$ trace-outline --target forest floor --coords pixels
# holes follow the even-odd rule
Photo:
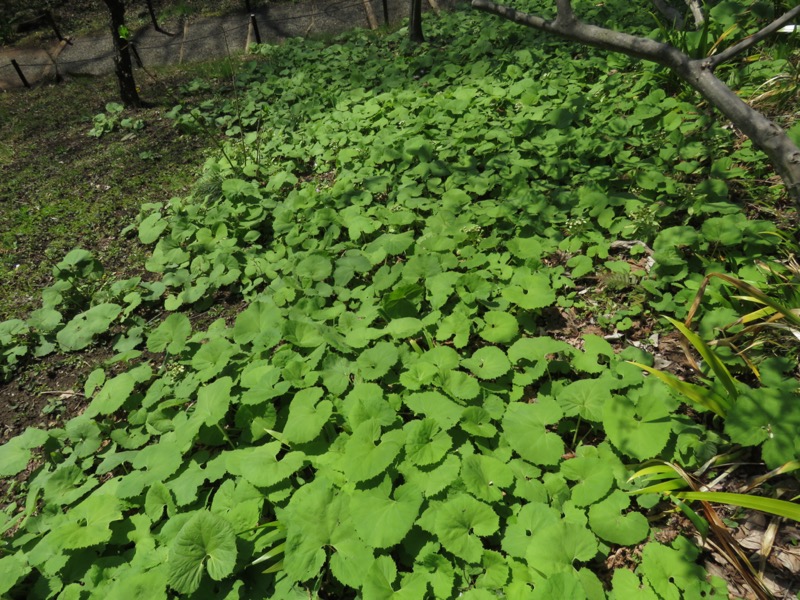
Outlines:
[[[118,232],[133,221],[143,205],[186,193],[201,171],[204,157],[218,148],[218,140],[181,134],[163,114],[176,104],[187,101],[195,103],[232,94],[231,76],[238,60],[253,60],[218,44],[219,36],[209,39],[194,54],[204,60],[164,66],[149,60],[154,51],[142,54],[152,68],[135,72],[142,98],[150,105],[135,116],[147,125],[140,130],[120,130],[99,140],[88,136],[94,118],[116,97],[116,80],[110,75],[110,59],[105,48],[111,40],[99,35],[107,15],[96,4],[67,3],[55,14],[64,31],[80,33],[73,45],[79,47],[82,57],[94,57],[69,76],[65,85],[39,85],[30,90],[21,89],[15,74],[4,79],[18,89],[0,95],[0,321],[24,317],[39,306],[41,290],[52,282],[52,268],[76,245],[89,250],[104,266],[109,280],[141,275],[144,252],[135,235],[120,236]],[[99,352],[51,356],[29,363],[9,382],[0,385],[0,444],[19,434],[28,426],[53,425],[81,411],[80,383],[105,356]],[[338,32],[366,24],[361,1],[352,12],[342,11],[341,2],[310,2],[281,3],[277,8],[286,20],[264,28],[265,37],[276,41],[284,36]],[[242,20],[241,2],[194,0],[183,3],[180,10],[155,2],[161,26],[174,29],[186,19],[222,26]],[[58,44],[46,23],[25,35],[7,33],[3,40],[12,44],[0,48],[6,59]],[[146,12],[128,12],[129,27],[140,36],[157,36]],[[392,18],[404,16],[406,1],[389,2]],[[190,82],[200,76],[211,84],[205,91],[191,90]],[[13,2],[2,9],[12,15],[26,16],[24,9],[15,14]],[[250,4],[262,15],[269,9],[254,1]],[[324,9],[326,4],[337,7],[338,15]],[[161,35],[163,44],[170,45],[172,39]]]
[[[201,3],[193,10],[163,9],[156,14],[156,23],[152,22],[147,11],[140,13],[132,11],[127,20],[131,40],[144,68],[217,59],[244,51],[252,42],[279,43],[286,38],[332,35],[357,27],[374,27],[398,22],[407,16],[409,3],[404,0],[386,0],[385,6],[376,0],[369,2],[361,0],[305,0],[300,2],[281,2],[262,5],[251,3],[252,13],[247,13],[242,4],[222,3],[211,7]],[[74,14],[75,9],[65,7],[63,14],[58,15],[59,32],[65,39],[59,42],[48,22],[35,21],[37,28],[24,38],[10,34],[6,37],[13,42],[0,48],[0,92],[76,76],[103,75],[113,73],[113,43],[103,13],[89,11],[95,18],[82,20]],[[22,72],[21,77],[15,69],[12,60]]]
[[[137,276],[150,277],[142,268],[148,249],[141,245],[135,232],[120,236],[120,232],[134,221],[143,204],[167,202],[173,196],[186,196],[196,183],[205,158],[218,153],[218,138],[182,134],[164,114],[178,102],[197,106],[207,100],[236,96],[231,79],[239,60],[259,60],[227,57],[221,60],[154,69],[155,78],[139,76],[142,97],[152,105],[134,115],[143,122],[143,128],[122,128],[96,139],[88,136],[93,120],[116,95],[116,83],[112,77],[75,77],[66,85],[40,87],[28,92],[0,95],[0,320],[23,318],[39,306],[41,290],[52,282],[53,266],[76,245],[87,249],[103,264],[108,282]],[[82,385],[89,373],[113,354],[100,344],[84,352],[68,354],[55,353],[40,359],[30,359],[6,384],[0,384],[0,444],[31,426],[54,427],[82,411],[86,404]],[[548,335],[572,342],[590,334],[601,336],[609,333],[574,310],[554,310],[548,313]],[[210,311],[190,316],[196,330],[222,316],[230,324],[243,305],[239,298],[218,294]],[[690,372],[677,333],[659,336],[656,355],[678,375]],[[647,340],[654,334],[654,320],[644,317],[635,324],[632,338]],[[603,282],[583,277],[579,293],[595,294]],[[676,522],[665,534],[680,532],[686,525]],[[199,77],[210,83],[206,86],[192,85]],[[719,573],[730,580],[730,574],[721,569]]]

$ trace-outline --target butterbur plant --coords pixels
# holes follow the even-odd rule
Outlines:
[[[425,22],[441,45],[400,51],[402,34],[358,35],[328,44],[304,40],[262,49],[272,60],[243,64],[237,78],[240,103],[212,102],[197,108],[206,126],[233,130],[247,151],[209,158],[206,174],[187,196],[145,206],[132,229],[149,249],[147,282],[98,277],[87,256],[72,255],[70,271],[87,271],[46,293],[48,307],[62,316],[48,336],[65,348],[107,341],[114,349],[86,378],[84,411],[49,431],[31,428],[0,448],[0,476],[18,481],[0,563],[0,595],[53,597],[486,598],[725,597],[725,583],[697,563],[700,551],[687,536],[658,542],[657,527],[631,495],[629,464],[652,460],[704,463],[731,441],[760,447],[769,465],[786,464],[795,413],[787,416],[796,389],[778,380],[783,363],[760,364],[764,387],[751,390],[723,360],[707,373],[714,395],[691,388],[726,424],[686,414],[669,384],[641,373],[654,357],[623,340],[616,324],[633,340],[645,326],[640,318],[572,321],[593,275],[607,271],[628,275],[652,262],[652,271],[613,289],[619,305],[649,293],[669,315],[680,311],[707,254],[735,266],[777,251],[758,237],[775,225],[747,219],[736,203],[706,196],[722,189],[702,172],[697,143],[732,149],[734,136],[655,87],[653,77],[587,49],[585,57],[552,40],[522,48],[512,25],[487,23],[485,16],[458,12]],[[642,559],[605,577],[610,557],[624,546]],[[0,330],[4,350],[31,334],[13,323]],[[178,107],[172,112],[179,124],[194,123],[193,109]],[[669,175],[677,164],[706,187]]]

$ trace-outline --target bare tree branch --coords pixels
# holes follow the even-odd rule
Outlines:
[[[500,16],[517,23],[585,44],[622,53],[633,57],[658,63],[669,68],[685,82],[697,91],[746,135],[765,153],[782,179],[791,198],[800,208],[800,150],[781,128],[741,100],[736,93],[715,76],[707,59],[693,59],[673,46],[647,38],[632,35],[584,23],[574,16],[569,0],[557,0],[558,15],[555,20],[548,20],[536,15],[530,15],[506,6],[496,4],[490,0],[472,0],[472,6],[477,9]],[[780,25],[785,22],[783,17],[776,22]]]
[[[720,53],[706,59],[706,68],[713,70],[720,64],[729,60],[765,39],[765,38],[774,33],[784,25],[795,18],[800,12],[800,4],[772,22],[753,35],[749,36]]]
[[[689,8],[695,23],[695,27],[699,29],[705,22],[705,16],[698,0],[685,0],[686,4]]]

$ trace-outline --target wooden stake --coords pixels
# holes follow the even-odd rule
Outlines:
[[[370,28],[374,30],[378,28],[378,22],[371,4],[370,0],[364,0],[364,6]]]
[[[257,44],[261,44],[261,38],[257,23],[255,14],[251,13],[250,16],[250,22]]]
[[[11,63],[17,73],[23,84],[27,88],[31,87],[29,83],[25,77],[19,65],[15,59],[11,59]]]
[[[185,45],[188,36],[189,26],[188,19],[184,21],[183,36],[180,49],[179,56],[179,64],[183,64]]]

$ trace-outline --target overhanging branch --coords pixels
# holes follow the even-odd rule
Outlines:
[[[490,0],[472,0],[472,7],[530,27],[589,45],[626,54],[634,57],[651,61],[673,68],[689,60],[689,57],[683,54],[672,46],[654,40],[596,26],[585,23],[574,17],[569,0],[559,0],[558,5],[558,17],[554,20],[550,21],[536,15],[531,15],[507,6],[496,4]],[[562,17],[562,4],[566,6],[571,18]]]
[[[713,70],[719,65],[729,60],[763,40],[774,33],[784,25],[795,18],[800,12],[800,5],[799,5],[772,22],[753,35],[749,36],[720,53],[708,58],[705,63],[706,68]]]

